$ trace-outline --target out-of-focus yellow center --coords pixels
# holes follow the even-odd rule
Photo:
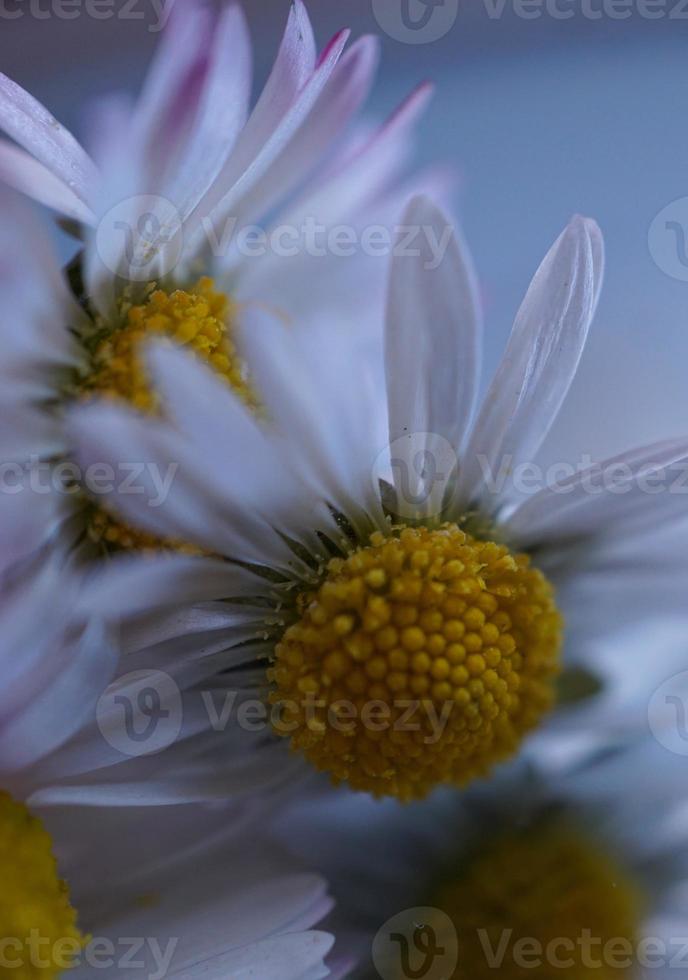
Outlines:
[[[535,728],[553,703],[563,628],[551,585],[523,554],[513,554],[502,544],[475,539],[453,524],[434,529],[404,527],[388,538],[378,533],[347,558],[331,560],[319,589],[299,597],[300,620],[289,627],[277,646],[270,674],[272,703],[279,706],[275,728],[317,767],[353,788],[407,800],[423,797],[442,782],[462,786],[516,753],[525,734]]]
[[[432,897],[431,904],[447,914],[458,931],[459,959],[452,980],[489,980],[498,974],[501,980],[560,977],[605,980],[630,976],[644,905],[641,890],[620,866],[586,837],[556,821],[542,823],[527,830],[502,836],[479,852],[456,876],[447,879]]]
[[[247,404],[254,404],[254,398],[231,336],[236,311],[230,299],[216,290],[212,279],[204,276],[189,291],[178,289],[170,293],[152,287],[146,301],[139,305],[129,306],[122,311],[122,325],[108,332],[98,343],[92,357],[93,368],[84,386],[86,392],[125,400],[139,410],[149,413],[158,409],[157,396],[151,385],[145,362],[145,342],[155,337],[166,337],[176,344],[187,348],[212,366]]]
[[[147,299],[139,305],[125,304],[121,311],[120,324],[114,328],[104,327],[92,353],[92,370],[81,386],[85,395],[122,399],[145,414],[159,411],[159,399],[151,384],[145,361],[145,342],[155,337],[164,337],[194,353],[214,368],[248,406],[256,408],[257,402],[232,339],[236,310],[230,298],[216,289],[212,279],[204,277],[188,290],[178,289],[168,293],[151,285]],[[88,524],[90,540],[113,549],[132,548],[147,550],[173,547],[177,550],[194,550],[175,543],[162,542],[153,536],[125,526],[100,506],[92,508]]]
[[[15,801],[5,792],[0,792],[0,939],[2,943],[2,963],[0,973],[15,980],[51,980],[70,967],[87,941],[77,927],[77,914],[70,904],[67,885],[59,877],[50,837],[40,821],[29,813],[25,806]]]

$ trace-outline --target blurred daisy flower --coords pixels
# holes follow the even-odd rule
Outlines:
[[[186,618],[184,611],[167,622],[159,615],[149,616],[145,599],[137,610],[130,599],[141,592],[134,569],[121,578],[96,572],[88,565],[83,574],[63,568],[51,554],[39,553],[29,561],[14,566],[0,578],[0,678],[0,787],[33,807],[79,805],[94,807],[153,807],[231,799],[242,803],[250,798],[267,807],[301,774],[298,760],[286,757],[278,740],[266,747],[263,731],[245,729],[243,740],[227,740],[225,727],[212,725],[214,707],[221,716],[223,703],[230,693],[236,701],[234,720],[243,718],[241,705],[253,691],[238,695],[236,680],[221,673],[210,686],[206,670],[213,657],[213,633],[217,612],[200,604],[189,612],[195,626],[188,636],[164,641]],[[97,606],[106,591],[115,603],[129,595],[127,622],[106,625]],[[262,771],[255,770],[255,752],[262,758]]]
[[[422,797],[441,784],[466,785],[519,753],[526,735],[553,730],[545,719],[557,702],[594,693],[596,679],[575,669],[600,635],[607,598],[600,562],[623,542],[625,551],[611,586],[642,576],[649,530],[682,516],[681,497],[645,493],[640,477],[657,479],[688,456],[688,441],[638,449],[600,468],[603,492],[590,492],[589,472],[580,472],[521,501],[491,484],[484,472],[499,472],[501,459],[531,464],[574,378],[598,298],[603,266],[601,234],[593,221],[575,217],[544,258],[519,310],[506,353],[474,421],[481,324],[470,260],[444,215],[422,197],[409,206],[403,226],[433,231],[432,240],[447,242],[442,262],[426,246],[393,259],[386,326],[386,413],[354,346],[324,330],[305,337],[262,311],[249,311],[238,339],[263,409],[257,414],[198,361],[167,344],[151,344],[149,363],[164,405],[164,419],[149,418],[118,404],[96,403],[74,408],[72,428],[82,466],[121,459],[125,453],[178,470],[163,505],[151,509],[143,496],[112,494],[111,503],[129,521],[158,536],[193,542],[217,558],[177,558],[142,567],[133,559],[113,571],[121,583],[136,572],[137,596],[127,598],[125,584],[92,599],[104,618],[127,616],[127,606],[165,609],[165,636],[192,646],[194,626],[190,613],[175,632],[173,618],[196,603],[216,615],[208,677],[222,664],[225,682],[250,687],[269,704],[268,722],[310,765],[353,788],[407,800]],[[651,617],[664,587],[647,564],[642,601],[626,613],[625,624]],[[611,698],[585,716],[599,738],[615,733],[619,719]],[[584,604],[567,598],[587,579],[598,584]],[[379,445],[376,415],[388,418],[388,446]],[[202,672],[206,627],[202,628],[194,664]],[[660,644],[645,652],[661,660]]]
[[[506,978],[567,976],[640,978],[652,974],[664,979],[686,964],[685,920],[688,898],[688,843],[685,820],[686,804],[683,758],[671,756],[649,739],[628,751],[612,753],[567,774],[541,779],[523,765],[458,798],[448,791],[412,808],[340,793],[291,808],[280,820],[280,832],[298,854],[302,850],[327,874],[338,903],[331,925],[361,968],[351,976],[372,976],[371,957],[380,976],[401,980],[426,964],[429,976],[483,980],[496,974]]]
[[[294,0],[274,67],[251,113],[251,45],[241,7],[232,1],[219,9],[197,2],[177,3],[143,90],[134,106],[122,97],[105,100],[93,113],[92,158],[44,108],[8,78],[0,76],[0,126],[15,142],[0,142],[0,178],[60,213],[86,242],[63,280],[41,234],[15,206],[5,205],[0,270],[3,282],[1,325],[3,407],[9,406],[1,457],[37,468],[69,459],[60,420],[65,400],[96,394],[122,398],[144,411],[157,410],[141,352],[141,342],[149,335],[167,336],[197,354],[254,409],[257,395],[234,343],[236,317],[245,306],[259,303],[305,331],[314,317],[327,317],[332,329],[356,330],[362,344],[373,343],[383,304],[386,264],[365,237],[372,229],[389,238],[403,202],[419,188],[444,182],[439,172],[404,178],[415,123],[429,97],[428,85],[420,86],[384,125],[374,129],[356,120],[372,85],[378,58],[377,39],[364,36],[345,51],[348,31],[341,31],[318,56],[305,6]],[[71,471],[41,478],[48,487],[39,501],[35,492],[16,493],[2,531],[6,553],[15,553],[17,541],[25,554],[63,520],[64,486],[89,491]],[[120,526],[96,505],[70,531],[107,551],[120,547],[154,547],[160,543]]]
[[[67,974],[75,980],[94,976],[115,977],[132,968],[148,980],[161,980],[165,977],[214,978],[253,976],[266,980],[313,980],[341,975],[335,961],[332,971],[325,963],[334,941],[332,935],[314,928],[333,906],[323,877],[305,871],[251,825],[228,819],[225,811],[191,806],[166,810],[164,822],[151,810],[100,811],[75,806],[39,812],[0,790],[0,853],[3,869],[3,894],[0,900],[0,923],[3,939],[3,970],[20,980],[47,980]]]
[[[189,755],[193,756],[196,787],[203,782],[198,752],[188,749],[194,738],[193,722],[180,734],[178,746],[186,745],[186,753],[152,754],[141,769],[143,745],[138,758],[114,748],[110,713],[128,694],[126,684],[115,684],[114,693],[98,706],[109,677],[117,677],[115,656],[101,627],[77,628],[66,610],[76,607],[77,582],[49,561],[39,570],[4,581],[1,595],[0,696],[0,828],[2,972],[22,980],[58,977],[68,968],[72,977],[118,976],[135,962],[149,980],[170,976],[198,977],[259,976],[264,980],[311,980],[332,975],[323,962],[332,945],[333,937],[312,929],[332,907],[323,878],[303,871],[260,832],[257,800],[235,802],[232,807],[177,805],[195,797],[188,779]],[[166,803],[164,814],[151,806]]]

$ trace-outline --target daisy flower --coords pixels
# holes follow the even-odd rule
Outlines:
[[[688,458],[688,441],[638,449],[600,469],[616,481],[591,494],[586,471],[515,503],[509,482],[500,493],[482,473],[499,471],[502,459],[531,463],[563,400],[576,371],[599,295],[603,265],[601,236],[594,222],[576,216],[547,253],[519,310],[507,350],[476,417],[472,420],[478,378],[480,317],[470,259],[457,236],[445,237],[450,223],[427,199],[417,198],[404,216],[404,226],[429,229],[449,243],[443,261],[435,264],[427,245],[393,259],[386,325],[387,446],[376,441],[380,392],[368,389],[358,350],[323,334],[318,344],[261,311],[248,312],[239,341],[263,408],[257,415],[200,363],[168,344],[151,345],[149,361],[164,405],[164,419],[152,419],[120,405],[96,403],[75,408],[71,425],[82,466],[119,459],[125,453],[178,469],[165,504],[154,510],[134,495],[110,497],[126,519],[155,534],[196,543],[217,558],[181,559],[137,570],[140,592],[133,601],[176,611],[204,599],[218,614],[215,650],[225,637],[228,679],[259,675],[256,696],[269,700],[268,724],[313,766],[353,788],[407,800],[424,796],[442,783],[463,786],[519,753],[526,735],[547,731],[546,716],[570,686],[561,670],[582,664],[580,650],[594,642],[605,610],[605,577],[598,572],[601,555],[623,541],[626,558],[613,583],[641,575],[647,527],[681,515],[681,497],[645,493],[638,477],[660,479],[670,465]],[[125,584],[92,600],[105,618],[128,615]],[[624,619],[652,617],[655,593],[648,573],[643,598]],[[590,572],[598,587],[585,605],[567,601],[567,595]],[[601,737],[615,728],[616,716],[602,710],[589,716]],[[115,572],[124,583],[137,562]],[[619,472],[631,492],[619,495]]]
[[[201,602],[168,618],[150,614],[144,600],[137,609],[130,597],[143,594],[134,569],[123,576],[70,571],[48,554],[40,553],[24,564],[14,566],[1,577],[0,621],[3,637],[0,647],[0,754],[1,788],[34,807],[154,807],[232,799],[239,804],[252,798],[268,807],[301,775],[298,760],[287,758],[279,741],[266,746],[263,732],[241,726],[256,682],[242,686],[220,669],[226,662],[224,637],[216,635],[218,610]],[[96,607],[107,591],[113,598],[129,594],[127,623],[108,626]],[[227,740],[228,725],[213,724],[215,709],[222,718],[223,704],[232,696],[232,722],[244,738]],[[218,675],[209,683],[208,665],[215,661]],[[140,568],[146,589],[150,581],[144,563]],[[188,622],[188,636],[179,636],[181,622]],[[262,762],[257,771],[252,757],[259,751]],[[216,659],[221,650],[223,665]]]
[[[190,796],[183,790],[185,762],[180,756],[156,757],[147,772],[130,767],[122,753],[117,776],[117,754],[108,742],[108,717],[97,704],[109,677],[118,675],[112,647],[98,624],[79,629],[67,613],[81,584],[47,561],[41,570],[17,574],[3,584],[1,604],[0,691],[0,861],[4,880],[0,900],[0,969],[21,980],[49,980],[69,969],[72,977],[115,976],[136,964],[145,978],[255,976],[267,980],[309,980],[332,975],[324,963],[334,940],[330,935],[312,929],[331,908],[324,880],[291,861],[260,831],[256,801],[237,802],[231,808],[174,805]],[[163,794],[165,758],[170,760],[177,792]],[[70,794],[69,783],[90,770],[97,777]],[[147,804],[168,802],[163,818]]]
[[[203,978],[254,976],[263,980],[310,980],[340,976],[341,964],[325,965],[334,941],[333,935],[314,928],[332,907],[324,878],[306,871],[252,825],[230,822],[225,811],[189,806],[166,811],[163,823],[151,810],[97,810],[71,807],[39,813],[0,790],[0,851],[3,867],[3,895],[0,904],[3,970],[22,980],[45,980],[67,975],[75,980],[94,976],[115,977],[134,967],[145,980],[162,980],[166,977]]]
[[[429,976],[481,980],[498,973],[505,978],[569,976],[586,977],[669,977],[687,964],[685,930],[688,862],[683,761],[648,741],[630,750],[609,755],[565,775],[542,779],[523,766],[461,796],[441,793],[431,801],[402,809],[389,800],[382,805],[364,797],[341,794],[294,808],[280,819],[281,833],[298,853],[302,848],[328,876],[337,899],[336,931],[361,967],[353,976],[372,976],[371,958],[380,976],[401,980],[427,965]]]
[[[66,399],[97,393],[124,398],[140,409],[155,411],[156,403],[140,353],[141,341],[151,334],[169,336],[205,360],[252,406],[256,396],[234,343],[236,316],[249,304],[265,306],[305,331],[313,318],[327,317],[334,332],[345,324],[368,344],[380,333],[367,330],[383,307],[385,264],[365,243],[371,229],[389,237],[404,200],[419,186],[440,181],[439,173],[406,179],[402,174],[412,146],[412,129],[430,94],[423,84],[377,129],[355,121],[372,85],[378,58],[377,39],[364,36],[345,50],[349,31],[341,31],[319,55],[302,0],[292,2],[284,37],[268,82],[250,113],[251,48],[244,14],[236,2],[215,7],[194,1],[177,3],[138,102],[110,97],[93,112],[92,157],[30,94],[0,75],[0,126],[14,141],[0,141],[0,178],[60,213],[85,243],[63,279],[42,235],[16,206],[3,202],[4,227],[0,265],[4,291],[1,324],[3,401],[9,413],[3,425],[2,462],[19,462],[35,471],[70,459],[60,418]],[[27,553],[75,511],[64,505],[64,487],[89,491],[72,473],[42,476],[43,500],[33,491],[13,494],[2,530],[4,554]],[[105,550],[131,546],[154,547],[160,542],[138,537],[103,513],[91,492],[92,507],[67,532]]]

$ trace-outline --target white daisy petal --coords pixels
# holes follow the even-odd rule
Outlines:
[[[3,362],[0,368],[6,394],[9,386],[28,388],[49,373],[51,380],[56,371],[75,364],[75,343],[65,326],[72,324],[78,327],[83,321],[83,315],[63,280],[56,254],[34,209],[13,193],[0,188],[0,206],[4,219],[0,227],[0,337],[3,349]],[[22,329],[16,329],[19,321]]]
[[[314,337],[303,339],[275,317],[256,309],[248,311],[242,321],[241,346],[262,398],[279,427],[287,446],[299,446],[307,483],[348,515],[354,500],[374,507],[371,476],[375,453],[367,451],[369,427],[366,418],[365,401],[352,396],[349,377],[344,364],[322,361],[314,355]],[[316,376],[316,363],[326,369],[328,362],[331,370]],[[327,398],[319,397],[324,391],[328,392]]]
[[[44,684],[51,678],[49,688],[41,695],[35,698],[8,720],[0,722],[0,758],[3,768],[11,772],[30,766],[42,756],[63,744],[92,716],[95,703],[114,670],[116,659],[112,640],[99,625],[94,623],[72,648],[61,652],[61,656],[46,657],[43,662]]]
[[[677,440],[635,449],[582,471],[570,478],[539,492],[519,506],[505,524],[505,529],[518,548],[541,547],[557,540],[572,540],[613,531],[618,526],[626,536],[631,519],[635,519],[638,511],[650,520],[657,516],[659,508],[667,501],[678,509],[682,504],[666,492],[658,496],[653,490],[654,480],[672,467],[684,463],[688,455],[688,441]]]
[[[67,217],[86,224],[94,223],[95,217],[89,206],[82,201],[72,188],[41,163],[28,153],[3,139],[0,143],[0,180],[33,198],[40,203],[57,211]]]
[[[561,406],[577,369],[598,298],[603,270],[603,251],[600,233],[594,222],[577,216],[557,240],[539,268],[517,315],[508,347],[476,421],[465,455],[465,460],[455,494],[456,506],[480,504],[487,513],[494,513],[502,503],[485,486],[485,472],[497,473],[503,460],[514,466],[521,462],[532,463],[537,452]]]
[[[224,980],[228,976],[241,980],[251,980],[254,976],[264,980],[320,980],[329,976],[330,972],[322,963],[333,945],[333,938],[327,933],[313,932],[296,935],[287,935],[264,940],[243,949],[230,953],[214,962],[203,964],[204,970],[198,974],[206,980]]]
[[[219,560],[178,555],[165,555],[142,562],[133,556],[120,556],[84,579],[77,610],[85,613],[89,610],[100,616],[115,618],[127,599],[128,610],[132,617],[151,609],[167,605],[179,607],[182,603],[191,604],[200,601],[254,595],[260,578],[250,571]],[[137,606],[136,597],[140,600]]]
[[[386,327],[386,366],[391,442],[410,433],[425,432],[443,436],[459,449],[475,404],[480,356],[479,348],[481,325],[475,275],[471,259],[458,235],[447,223],[446,217],[427,199],[417,198],[410,204],[402,220],[404,229],[417,229],[418,255],[395,256],[392,265]],[[446,254],[440,258],[431,250],[431,241],[446,245]],[[409,232],[403,231],[397,244],[401,245]]]
[[[57,534],[62,523],[71,513],[69,498],[58,492],[54,492],[49,483],[37,481],[42,488],[38,493],[33,489],[26,469],[15,470],[12,463],[5,471],[3,481],[5,485],[4,492],[0,493],[0,571],[4,571],[13,564],[30,556]]]
[[[87,208],[91,204],[97,179],[96,167],[76,140],[48,111],[22,88],[5,76],[0,74],[0,127],[14,140],[34,157],[71,190]]]
[[[219,550],[250,561],[265,554],[264,548],[269,547],[276,562],[289,556],[288,550],[258,517],[232,510],[226,480],[209,475],[207,464],[178,433],[156,420],[147,418],[122,407],[104,404],[75,408],[70,414],[69,429],[78,448],[75,453],[84,474],[95,473],[96,467],[104,467],[112,479],[102,484],[102,500],[133,525],[166,540],[192,542],[212,553]],[[120,480],[116,475],[128,473],[133,465],[138,471],[135,491],[119,493]],[[204,511],[199,510],[194,502],[201,486],[211,489],[210,479],[215,487],[215,494]],[[160,492],[165,493],[165,507],[160,506]]]
[[[89,144],[96,160],[103,171],[103,179],[99,184],[95,198],[94,210],[98,218],[98,225],[86,233],[83,261],[83,276],[87,295],[96,310],[105,317],[112,311],[118,286],[114,280],[114,274],[122,268],[122,257],[127,249],[131,250],[135,243],[133,232],[138,227],[137,196],[146,193],[141,148],[130,145],[130,127],[134,106],[129,98],[121,96],[109,96],[98,104],[90,136]],[[111,215],[109,220],[103,220],[106,215]]]
[[[218,446],[232,446],[232,457],[221,484],[222,491],[237,513],[247,510],[259,512],[265,521],[282,530],[294,528],[294,516],[303,505],[309,490],[287,465],[282,465],[277,448],[270,441],[267,434],[223,380],[197,359],[169,345],[152,345],[149,351],[151,370],[166,406],[168,417],[187,438],[200,468],[205,460],[212,460],[216,455]],[[312,507],[317,508],[317,499],[313,498]]]
[[[16,397],[11,399],[5,395],[0,395],[0,461],[4,463],[12,461],[24,461],[32,456],[38,458],[47,458],[61,454],[65,450],[64,435],[60,419],[48,413],[39,405],[29,401],[23,405]],[[11,478],[3,487],[4,492],[11,492]]]
[[[171,808],[164,823],[135,808],[120,810],[114,822],[107,810],[88,811],[74,806],[59,811],[45,811],[45,822],[54,838],[60,869],[68,877],[81,927],[93,937],[71,971],[75,979],[90,977],[95,970],[107,977],[121,976],[127,960],[147,976],[165,976],[188,980],[234,977],[288,980],[312,980],[329,975],[324,962],[334,938],[314,929],[332,906],[324,879],[285,854],[256,822],[252,808]],[[155,894],[155,901],[140,901],[141,897]],[[101,955],[109,946],[112,956]],[[131,957],[136,943],[136,961]]]

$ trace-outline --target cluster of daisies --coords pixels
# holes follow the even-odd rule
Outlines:
[[[0,972],[18,980],[120,976],[276,980],[382,976],[383,980],[551,977],[663,977],[688,964],[685,948],[688,787],[679,754],[662,747],[683,706],[683,496],[668,492],[672,470],[688,465],[688,439],[651,444],[523,494],[512,474],[533,465],[576,374],[601,290],[605,250],[595,221],[575,216],[550,248],[528,287],[499,368],[480,400],[482,324],[478,280],[464,241],[442,203],[448,182],[443,167],[409,173],[415,126],[431,91],[422,85],[380,126],[360,120],[378,63],[376,39],[338,33],[320,53],[302,0],[293,0],[273,71],[251,108],[251,44],[241,7],[179,0],[138,101],[111,96],[98,107],[87,151],[27,92],[0,76],[2,211],[0,222]],[[316,248],[310,231],[345,227],[358,244],[352,249]],[[76,243],[66,268],[56,257],[47,210]],[[648,708],[654,691],[674,676],[673,694],[655,705],[649,737]],[[360,246],[371,227],[389,243],[384,255]]]

